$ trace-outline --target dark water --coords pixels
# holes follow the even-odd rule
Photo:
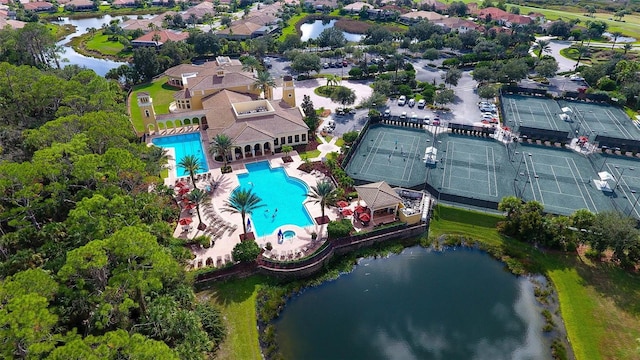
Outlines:
[[[60,21],[54,21],[52,22],[60,25],[69,24],[76,26],[76,31],[57,43],[62,49],[60,56],[63,61],[60,65],[64,66],[73,64],[92,69],[99,75],[103,76],[111,69],[116,68],[126,63],[104,59],[100,59],[83,55],[76,52],[69,44],[72,38],[83,35],[91,28],[100,29],[103,24],[109,24],[111,20],[119,20],[122,24],[124,16],[116,16],[104,15],[104,16],[79,19],[62,18]],[[128,15],[130,18],[135,19],[139,15]],[[144,15],[143,18],[149,18],[153,15]]]
[[[336,20],[332,20],[325,24],[323,24],[322,20],[315,20],[314,22],[302,24],[300,27],[300,31],[302,32],[301,41],[306,41],[310,39],[314,39],[318,38],[320,34],[324,29],[329,28],[334,26]],[[364,37],[364,35],[345,32],[343,31],[346,41],[357,42],[361,41]]]
[[[459,249],[440,252],[415,247],[385,259],[365,259],[350,273],[342,276],[337,280],[306,291],[291,301],[276,324],[279,344],[285,359],[465,359],[550,359],[550,352],[541,330],[544,323],[533,293],[533,287],[527,279],[517,277],[505,271],[503,265],[483,252],[467,249]]]

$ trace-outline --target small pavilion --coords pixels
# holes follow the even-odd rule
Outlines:
[[[373,221],[375,216],[382,216],[386,214],[396,214],[399,206],[402,202],[402,198],[392,189],[390,185],[383,181],[354,187],[358,194],[359,200],[363,201],[371,210],[371,221]]]

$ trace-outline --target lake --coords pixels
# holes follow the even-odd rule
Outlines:
[[[61,48],[60,57],[65,60],[61,64],[64,66],[73,64],[92,69],[99,75],[103,76],[111,69],[115,68],[128,63],[115,61],[104,59],[100,59],[83,55],[76,52],[69,44],[72,38],[85,34],[89,28],[93,28],[100,29],[103,24],[109,24],[111,20],[117,19],[123,22],[123,16],[117,16],[103,15],[105,16],[79,19],[62,18],[60,21],[52,21],[52,23],[61,25],[68,24],[76,26],[76,31],[57,43]],[[139,15],[129,15],[129,18],[137,18]],[[143,15],[144,18],[149,18],[154,15]]]
[[[315,20],[314,22],[302,24],[300,27],[300,31],[302,32],[301,41],[306,41],[312,39],[316,39],[324,29],[333,27],[337,20],[332,20],[327,23],[323,24],[322,20]],[[343,31],[344,36],[347,41],[358,42],[362,40],[365,36],[365,35],[349,33]]]
[[[438,251],[416,247],[406,249],[400,254],[381,259],[362,259],[352,272],[318,287],[309,289],[290,301],[276,322],[277,340],[285,359],[445,359],[449,360],[486,359],[529,359],[534,360],[551,358],[548,341],[541,332],[544,322],[533,292],[533,285],[527,278],[514,276],[505,270],[504,265],[479,250],[461,248]]]

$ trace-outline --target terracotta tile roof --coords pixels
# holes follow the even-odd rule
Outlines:
[[[54,7],[55,6],[51,3],[47,2],[31,2],[23,4],[25,10],[43,11],[44,10],[53,9]]]
[[[186,21],[193,14],[197,19],[201,19],[205,14],[215,15],[216,11],[215,10],[215,5],[210,2],[203,2],[190,8],[184,12],[182,16]]]
[[[251,86],[256,81],[252,73],[246,72],[225,72],[224,76],[218,76],[217,74],[205,76],[200,76],[199,73],[197,77],[188,79],[188,87],[195,90],[224,89],[241,86]]]
[[[409,12],[404,14],[399,17],[401,18],[415,20],[421,19],[425,19],[431,21],[439,20],[444,18],[446,17],[438,13],[430,11],[416,11],[414,12]]]
[[[180,32],[169,30],[161,30],[159,31],[152,31],[132,41],[132,43],[151,43],[155,42],[153,39],[154,35],[157,34],[161,37],[158,41],[158,44],[162,44],[168,41],[183,41],[187,39],[190,33],[184,32]]]
[[[230,35],[231,33],[234,35],[240,35],[249,36],[264,26],[259,24],[257,24],[249,21],[241,20],[235,22],[228,28],[218,31],[219,35],[220,34]]]
[[[13,20],[2,18],[0,18],[0,29],[5,28],[3,27],[9,26],[14,29],[19,29],[23,28],[26,24],[26,22],[19,21],[17,20]]]

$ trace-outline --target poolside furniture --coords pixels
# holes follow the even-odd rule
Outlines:
[[[232,262],[231,257],[231,255],[229,254],[225,254],[224,257],[225,261],[225,265],[226,263],[230,263]]]
[[[221,256],[217,256],[216,265],[216,267],[220,267],[224,264],[222,262],[222,258]]]

